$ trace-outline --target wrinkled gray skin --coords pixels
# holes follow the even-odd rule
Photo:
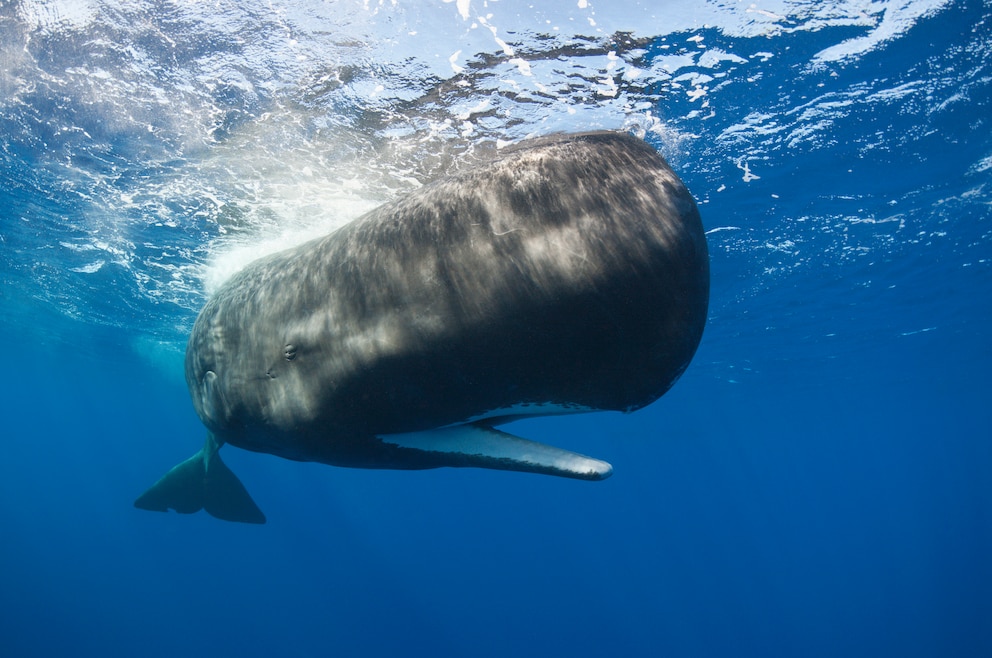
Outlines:
[[[186,376],[196,411],[220,447],[224,443],[291,459],[367,468],[422,468],[469,465],[601,479],[609,468],[580,472],[525,457],[481,454],[487,450],[436,450],[426,441],[389,442],[388,435],[419,433],[464,423],[481,431],[525,415],[570,411],[638,409],[661,396],[686,369],[701,337],[707,313],[709,277],[705,237],[696,205],[681,181],[651,147],[629,135],[604,132],[547,137],[503,151],[495,161],[436,182],[371,212],[327,236],[256,261],[232,278],[205,306],[195,324],[187,346]]]

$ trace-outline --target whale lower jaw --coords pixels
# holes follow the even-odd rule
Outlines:
[[[413,452],[410,460],[434,466],[462,466],[537,473],[587,480],[602,480],[612,475],[612,467],[609,463],[548,445],[524,439],[496,429],[487,424],[474,423],[451,426],[419,432],[377,435],[384,444]]]

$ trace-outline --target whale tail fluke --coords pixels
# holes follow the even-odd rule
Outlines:
[[[134,502],[135,507],[146,510],[167,512],[170,508],[182,514],[190,514],[204,509],[211,515],[222,520],[261,524],[267,520],[236,475],[223,463],[218,452],[221,444],[210,433],[202,450],[173,468]]]

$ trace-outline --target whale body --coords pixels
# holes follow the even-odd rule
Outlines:
[[[629,134],[598,132],[538,138],[501,151],[496,160],[438,181],[380,207],[324,237],[253,262],[222,286],[200,312],[187,343],[185,373],[195,410],[208,431],[204,449],[169,472],[134,503],[138,508],[189,513],[203,509],[226,520],[261,523],[265,518],[236,476],[222,462],[217,451],[225,443],[286,458],[349,467],[407,469],[465,466],[532,472],[592,480],[607,478],[613,470],[606,462],[513,436],[496,427],[529,416],[609,410],[629,412],[647,405],[667,391],[687,367],[701,338],[707,314],[709,281],[707,245],[697,206],[681,180],[650,146]]]

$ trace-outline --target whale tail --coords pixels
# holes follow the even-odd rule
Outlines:
[[[204,509],[211,515],[222,520],[261,524],[266,522],[265,517],[235,474],[223,463],[218,452],[222,444],[209,431],[206,443],[199,452],[173,468],[134,502],[135,507],[146,510],[167,512],[170,508],[186,515]]]

